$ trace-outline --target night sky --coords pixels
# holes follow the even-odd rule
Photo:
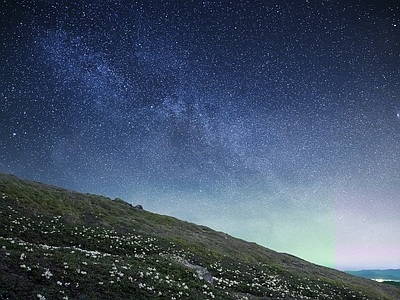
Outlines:
[[[141,204],[146,210],[205,225],[278,251],[290,253],[312,262],[340,269],[400,268],[400,5],[398,1],[328,1],[324,0],[282,1],[44,1],[2,0],[0,7],[0,171],[78,191],[120,198],[133,204]]]

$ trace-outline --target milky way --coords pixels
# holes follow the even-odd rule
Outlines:
[[[398,268],[400,259],[400,10],[395,0],[380,4],[375,1],[263,1],[259,3],[199,1],[57,1],[6,1],[1,9],[0,171],[80,191],[121,198],[151,211],[206,225],[279,251],[288,252],[317,263],[342,269],[373,268]]]

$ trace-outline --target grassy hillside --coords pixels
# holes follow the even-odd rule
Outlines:
[[[287,254],[278,253],[255,244],[246,242],[208,228],[135,208],[120,199],[111,200],[105,197],[80,193],[44,184],[20,179],[14,176],[0,173],[0,299],[400,299],[400,288],[356,277],[345,273],[315,265]]]

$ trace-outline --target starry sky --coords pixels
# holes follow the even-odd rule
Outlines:
[[[400,268],[400,10],[398,1],[325,0],[267,1],[97,1],[3,0],[0,9],[0,171],[22,177],[79,191],[121,198],[133,204],[141,204],[145,209],[210,227],[281,252],[287,252],[315,263],[344,270],[375,268]]]

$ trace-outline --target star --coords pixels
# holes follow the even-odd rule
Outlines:
[[[0,87],[0,171],[78,191],[123,199],[133,204],[140,203],[151,211],[206,225],[279,251],[287,252],[317,263],[338,268],[399,267],[389,260],[400,261],[399,207],[400,183],[399,165],[400,133],[397,122],[400,118],[398,87],[400,66],[398,40],[399,8],[385,3],[295,1],[280,3],[233,1],[229,3],[180,1],[158,2],[103,1],[90,3],[41,3],[16,0],[4,2],[1,10]]]

